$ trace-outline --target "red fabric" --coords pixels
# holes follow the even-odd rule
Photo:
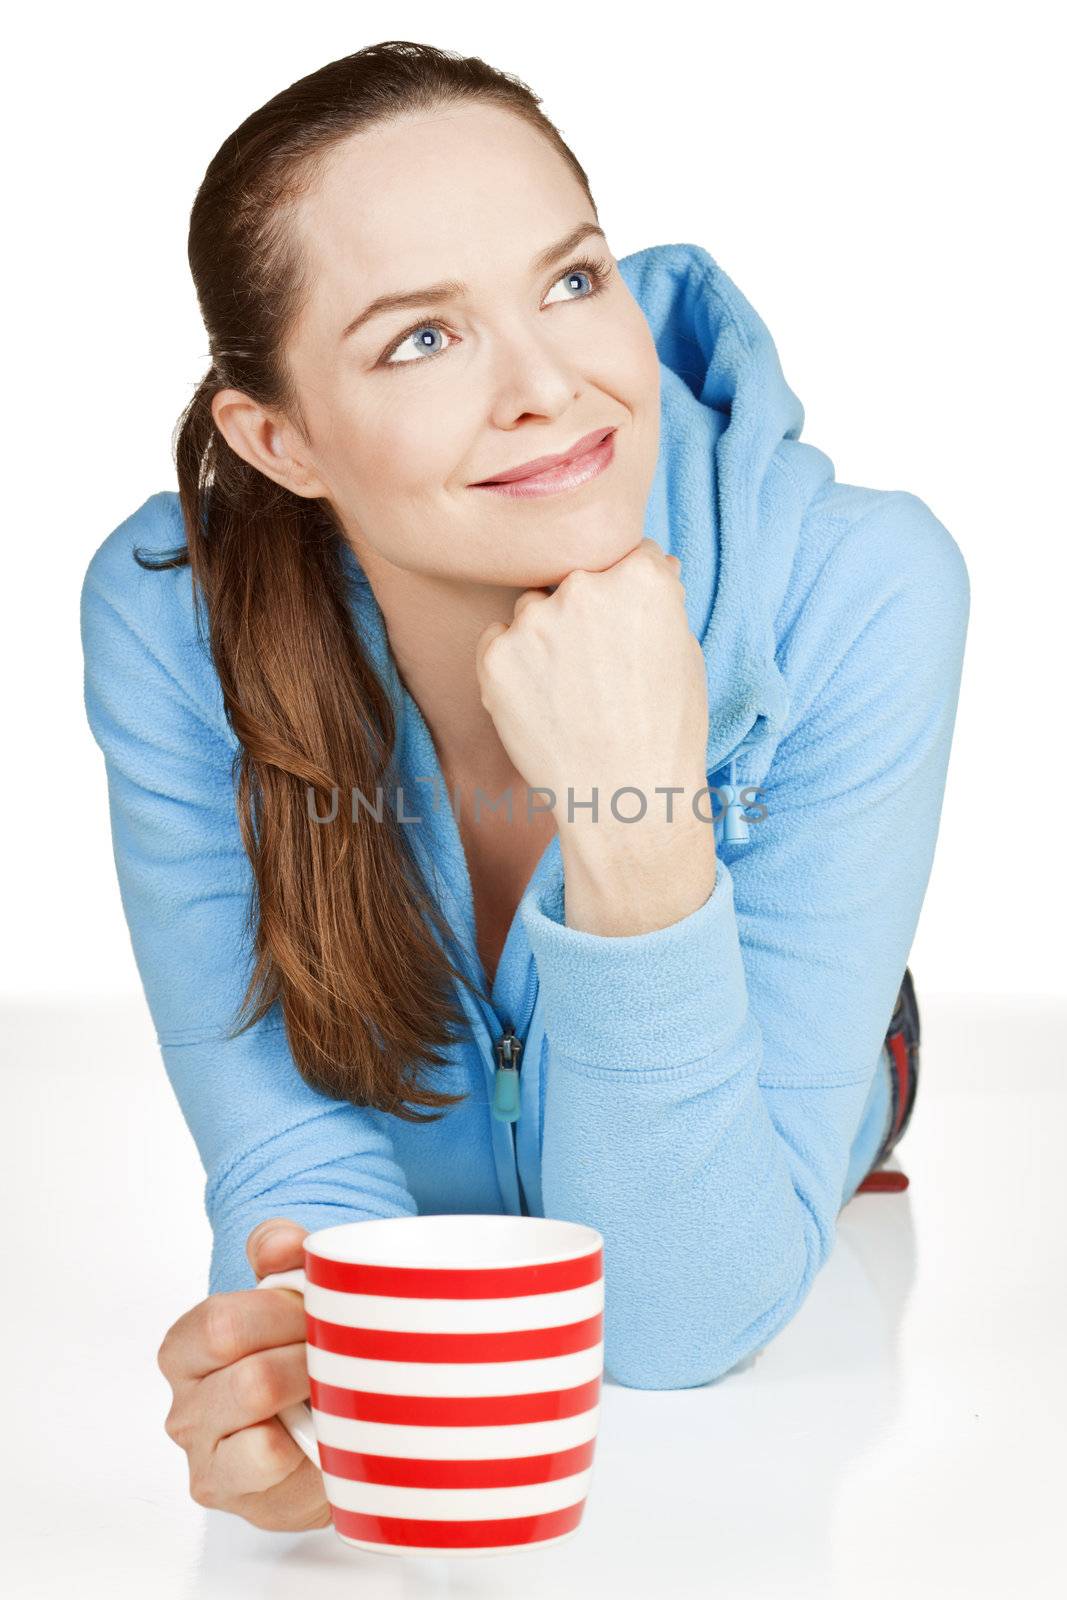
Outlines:
[[[897,1077],[897,1110],[892,1132],[896,1136],[904,1117],[908,1100],[910,1074],[907,1042],[903,1032],[896,1032],[887,1039]]]
[[[891,1170],[879,1169],[868,1174],[856,1189],[855,1193],[872,1192],[898,1192],[908,1188],[910,1180],[905,1173]]]

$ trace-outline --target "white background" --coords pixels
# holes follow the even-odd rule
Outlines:
[[[925,992],[1063,994],[1064,833],[1058,779],[1063,712],[1064,446],[1061,202],[1063,136],[1052,115],[1063,84],[1043,7],[816,4],[647,8],[637,32],[617,8],[430,4],[185,4],[179,10],[108,5],[20,10],[4,108],[7,263],[4,697],[6,913],[0,933],[0,996],[105,998],[140,994],[112,862],[103,763],[83,716],[77,600],[84,567],[103,537],[154,491],[175,487],[170,430],[209,361],[185,254],[188,210],[207,163],[224,137],[255,105],[316,66],[381,38],[408,37],[479,55],[530,83],[585,167],[616,257],[656,243],[687,240],[709,249],[766,321],[807,419],[802,437],[830,455],[839,481],[917,493],[954,534],[971,571],[972,615],[957,728],[935,865],[911,961]]]
[[[2,657],[4,890],[0,930],[0,1207],[9,1235],[0,1367],[7,1377],[0,1448],[0,1570],[17,1600],[244,1600],[276,1596],[648,1596],[826,1600],[1059,1598],[1067,1590],[1062,1543],[1064,1124],[1063,829],[1064,349],[1062,219],[1062,60],[1046,5],[654,4],[636,18],[613,6],[184,3],[180,6],[43,6],[8,19],[4,96],[4,516]],[[856,1196],[843,1211],[835,1250],[799,1314],[748,1371],[699,1390],[654,1394],[605,1385],[595,1484],[579,1537],[553,1553],[462,1564],[389,1560],[342,1547],[332,1534],[274,1535],[190,1499],[186,1456],[163,1432],[172,1394],[154,1359],[166,1328],[205,1294],[210,1240],[199,1160],[161,1066],[122,915],[111,850],[103,760],[85,723],[77,600],[87,560],[109,532],[156,490],[174,488],[170,432],[208,361],[185,256],[187,213],[208,161],[232,127],[281,87],[332,59],[394,36],[477,54],[530,83],[586,168],[615,255],[674,240],[707,248],[764,318],[807,417],[803,436],[831,456],[839,481],[919,494],[958,540],[972,577],[972,625],[935,867],[911,959],[923,1006],[924,1100],[901,1148],[907,1191]]]

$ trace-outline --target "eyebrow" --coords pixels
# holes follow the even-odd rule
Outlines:
[[[340,336],[341,343],[362,327],[371,319],[389,311],[411,309],[430,303],[441,303],[461,298],[469,292],[466,284],[451,278],[423,288],[400,293],[387,294],[377,298],[347,324]],[[536,273],[546,270],[572,251],[588,236],[597,235],[606,240],[604,232],[598,225],[586,222],[578,226],[555,244],[547,248],[533,259],[531,270]]]

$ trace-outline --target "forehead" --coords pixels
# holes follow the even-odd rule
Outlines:
[[[305,334],[317,338],[336,331],[363,304],[380,295],[451,277],[488,288],[502,276],[524,274],[538,251],[592,211],[585,192],[568,163],[536,129],[496,106],[470,105],[414,115],[351,135],[332,153],[321,177],[298,202],[293,222],[310,269],[311,293],[303,321]]]

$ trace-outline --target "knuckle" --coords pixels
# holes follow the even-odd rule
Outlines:
[[[280,1423],[272,1423],[256,1430],[250,1443],[253,1469],[266,1485],[272,1486],[288,1474],[294,1465],[294,1450],[299,1450]],[[300,1460],[305,1459],[300,1452]]]
[[[247,1503],[239,1513],[243,1519],[262,1531],[292,1532],[302,1532],[331,1526],[332,1515],[329,1503],[321,1496],[321,1489],[307,1510],[296,1510],[290,1505],[280,1505],[275,1495],[250,1496]]]
[[[330,1526],[332,1521],[332,1512],[328,1501],[310,1517],[301,1531],[309,1531]]]
[[[236,1396],[243,1413],[253,1420],[261,1420],[278,1409],[278,1382],[273,1370],[268,1363],[258,1356],[245,1359],[234,1367],[234,1380]]]
[[[189,1493],[195,1503],[206,1508],[219,1508],[220,1504],[216,1486],[212,1480],[211,1475],[202,1469],[194,1469],[190,1471]]]
[[[486,646],[482,654],[482,663],[483,669],[492,672],[499,661],[500,655],[500,648],[507,635],[500,633],[493,637]]]
[[[240,1350],[238,1318],[232,1295],[220,1294],[210,1298],[206,1305],[203,1323],[203,1343],[206,1354],[219,1365],[225,1365],[235,1359]]]
[[[553,597],[556,609],[572,604],[576,593],[580,590],[585,573],[584,569],[574,568],[567,572],[556,587]]]
[[[184,1447],[188,1434],[188,1426],[183,1416],[173,1405],[164,1420],[164,1430],[168,1437],[180,1446]]]
[[[575,568],[557,589],[557,595],[561,596],[563,606],[579,613],[588,613],[607,601],[615,580],[611,574],[593,573],[586,569]]]
[[[479,688],[479,697],[484,708],[488,711],[495,710],[498,702],[500,687],[495,675],[485,671],[482,676]]]
[[[277,1510],[261,1503],[253,1496],[245,1508],[240,1511],[240,1516],[252,1526],[262,1531],[278,1532],[299,1531],[292,1528],[288,1519]]]

